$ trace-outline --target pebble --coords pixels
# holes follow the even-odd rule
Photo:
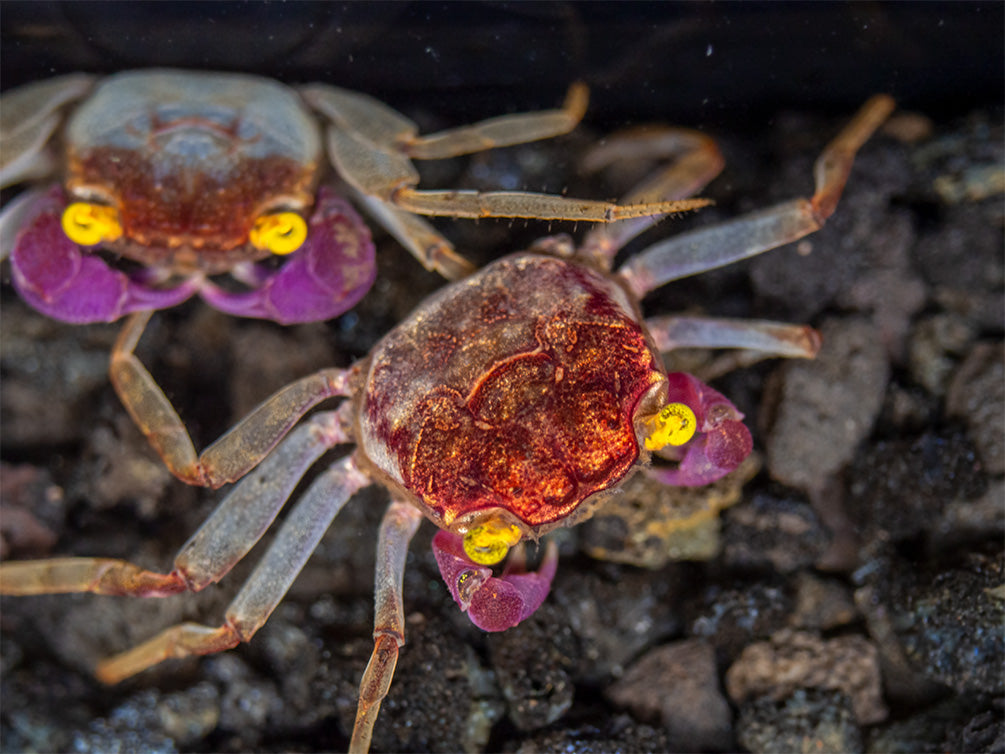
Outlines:
[[[876,648],[865,639],[856,635],[842,636],[827,640],[810,632],[783,630],[773,635],[769,641],[748,645],[726,673],[726,688],[733,703],[740,704],[751,698],[766,696],[776,700],[785,699],[797,689],[840,690],[850,698],[856,720],[861,724],[877,723],[885,719],[888,712],[883,700],[880,668]]]
[[[723,751],[731,748],[733,739],[731,710],[719,687],[714,646],[702,639],[685,639],[650,650],[631,666],[622,678],[606,690],[607,695],[615,704],[629,709],[637,719],[652,723],[659,722],[667,732],[674,748],[683,751]]]

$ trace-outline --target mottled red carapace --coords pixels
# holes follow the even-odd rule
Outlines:
[[[577,262],[526,253],[500,260],[464,285],[453,286],[427,305],[425,315],[392,332],[373,356],[361,417],[362,444],[370,460],[418,497],[445,526],[470,513],[496,507],[506,509],[531,528],[567,518],[587,497],[618,482],[636,462],[640,453],[633,422],[638,403],[666,378],[626,296],[615,283]]]

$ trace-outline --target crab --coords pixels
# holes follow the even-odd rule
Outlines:
[[[213,653],[249,640],[269,617],[342,507],[364,486],[383,484],[392,498],[379,527],[375,583],[374,649],[361,681],[350,751],[367,751],[382,699],[386,696],[405,635],[402,588],[407,547],[423,518],[437,525],[433,553],[450,594],[475,625],[487,631],[504,631],[531,616],[546,598],[557,567],[557,546],[548,539],[537,570],[528,570],[524,544],[586,519],[637,470],[669,485],[698,487],[734,471],[753,449],[741,412],[722,394],[688,373],[666,371],[661,355],[679,347],[736,348],[742,363],[769,357],[814,358],[821,342],[812,328],[775,322],[671,315],[643,317],[642,297],[664,284],[784,245],[818,230],[835,209],[857,151],[890,114],[894,102],[883,94],[869,100],[818,158],[815,193],[734,220],[659,241],[613,269],[616,252],[656,220],[647,217],[593,228],[578,246],[567,236],[550,236],[440,289],[377,343],[367,357],[345,369],[326,368],[272,395],[223,438],[244,454],[239,465],[254,467],[222,500],[213,514],[181,549],[170,572],[157,573],[121,560],[85,557],[0,564],[0,593],[15,595],[72,592],[158,597],[202,588],[221,579],[267,531],[309,467],[335,446],[355,447],[316,476],[285,517],[266,553],[229,607],[221,626],[181,623],[96,667],[100,680],[115,683],[167,659]],[[609,139],[592,157],[609,163],[643,151],[674,159],[629,195],[628,203],[674,199],[691,194],[720,172],[722,160],[712,140],[695,132],[667,128]],[[310,412],[328,396],[342,399],[337,408]]]
[[[452,280],[471,273],[474,267],[419,215],[492,216],[605,221],[695,207],[703,202],[653,202],[631,206],[524,192],[418,191],[419,177],[410,159],[439,159],[568,133],[584,115],[588,96],[584,84],[573,84],[560,110],[506,116],[422,137],[412,121],[368,96],[319,83],[294,89],[274,81],[248,75],[152,69],[120,73],[101,80],[80,73],[22,87],[4,95],[0,131],[0,187],[31,180],[44,183],[8,204],[0,220],[0,257],[10,256],[13,283],[25,302],[48,316],[71,323],[109,322],[128,317],[111,354],[110,378],[120,399],[172,473],[190,484],[218,487],[241,477],[248,469],[227,467],[217,449],[197,456],[193,441],[173,406],[134,352],[153,311],[175,306],[195,295],[225,313],[288,324],[328,320],[350,309],[370,289],[376,274],[370,230],[325,177],[322,150],[347,191],[425,266]]]

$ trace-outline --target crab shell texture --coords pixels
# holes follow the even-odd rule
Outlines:
[[[142,264],[189,264],[209,273],[227,271],[236,262],[270,255],[246,242],[255,217],[270,209],[301,209],[312,204],[323,149],[317,123],[295,92],[280,83],[247,75],[136,71],[115,75],[103,81],[69,118],[66,128],[66,188],[70,194],[103,200],[118,207],[125,241],[113,249]]]
[[[357,415],[360,447],[383,478],[402,491],[442,528],[462,533],[474,519],[491,512],[502,515],[532,539],[558,526],[569,526],[590,513],[603,492],[616,485],[641,459],[637,419],[657,412],[667,393],[667,375],[630,297],[613,279],[579,262],[528,253],[502,258],[470,278],[443,289],[421,311],[388,334],[373,352]]]

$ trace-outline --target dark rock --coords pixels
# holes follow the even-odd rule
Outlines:
[[[1005,579],[1005,564],[1001,549],[999,544],[986,552],[964,553],[953,562],[920,565],[908,561],[879,559],[864,569],[860,577],[869,587],[869,602],[883,608],[889,616],[889,625],[912,668],[930,679],[949,686],[961,693],[986,693],[1001,694],[1005,688],[1005,602],[997,591]]]
[[[831,541],[830,535],[809,503],[796,499],[779,497],[771,494],[758,493],[747,503],[728,510],[724,517],[723,539],[725,543],[723,557],[726,564],[737,569],[772,569],[783,574],[813,565],[823,554]]]
[[[680,631],[682,620],[678,606],[680,593],[689,586],[688,570],[682,565],[671,565],[653,573],[628,567],[606,564],[598,569],[581,569],[575,561],[559,565],[559,573],[549,598],[561,609],[565,620],[579,642],[581,658],[571,670],[577,681],[589,683],[602,682],[621,675],[628,664],[643,650]]]
[[[971,349],[952,377],[946,398],[946,411],[948,415],[963,418],[968,427],[969,433],[976,446],[985,471],[994,475],[1005,473],[1005,433],[1001,430],[1005,424],[1005,347],[1000,343],[979,343]]]
[[[518,729],[526,731],[542,728],[554,722],[564,714],[572,704],[574,692],[571,670],[579,653],[575,637],[569,626],[564,623],[562,613],[546,604],[530,618],[514,628],[487,636],[492,664],[508,706],[508,716]]]
[[[848,475],[849,506],[866,542],[878,537],[897,541],[935,530],[947,506],[954,501],[976,499],[986,490],[987,480],[981,473],[975,450],[963,432],[948,430],[944,432],[928,431],[918,437],[881,441],[862,449]]]
[[[781,388],[777,413],[767,440],[768,449],[767,462],[772,477],[783,483],[808,492],[821,488],[823,480],[851,461],[860,442],[870,433],[880,410],[889,374],[887,356],[872,325],[861,317],[826,321],[821,329],[823,345],[816,361],[793,361],[780,367]]]
[[[869,731],[867,750],[879,754],[941,754],[945,752],[1005,752],[1005,740],[1000,739],[1005,725],[999,710],[986,709],[974,714],[974,710],[986,706],[981,700],[970,697],[953,697],[931,705],[906,718],[877,726]]]
[[[695,616],[690,622],[689,634],[704,638],[716,647],[721,657],[731,661],[751,642],[767,638],[775,632],[786,627],[793,608],[793,598],[787,586],[781,583],[755,582],[747,584],[735,584],[726,586],[712,585],[705,590],[700,602],[690,607]]]
[[[909,349],[909,370],[914,381],[921,385],[933,395],[943,396],[947,389],[949,379],[959,360],[966,352],[976,335],[974,324],[962,316],[950,313],[938,313],[920,320],[913,329]]]
[[[790,752],[802,754],[850,754],[863,751],[861,731],[856,724],[850,701],[846,695],[837,691],[806,690],[800,689],[782,701],[763,698],[742,704],[737,725],[737,733],[740,744],[754,754],[771,754],[775,752]]]
[[[517,754],[568,754],[572,752],[579,754],[608,754],[615,751],[625,754],[649,754],[653,752],[678,752],[665,730],[633,722],[626,716],[619,716],[598,724],[585,725],[563,730],[541,732],[525,740],[516,748],[508,746],[503,751],[513,751]]]

